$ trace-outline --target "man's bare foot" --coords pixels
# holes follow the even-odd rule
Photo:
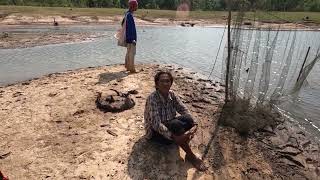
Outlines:
[[[186,155],[185,159],[191,163],[197,170],[202,171],[206,171],[207,169],[207,168],[202,160],[197,157],[194,155]]]

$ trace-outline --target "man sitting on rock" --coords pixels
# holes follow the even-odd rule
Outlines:
[[[173,83],[173,77],[170,72],[161,71],[156,74],[154,79],[155,83],[156,90],[147,98],[144,115],[145,127],[146,131],[146,135],[150,140],[155,141],[162,144],[169,144],[174,143],[180,146],[186,153],[186,159],[194,165],[194,167],[201,171],[205,171],[207,169],[202,160],[197,157],[192,151],[190,147],[189,143],[193,136],[196,130],[196,125],[197,125],[186,107],[181,101],[177,95],[172,91],[170,89]],[[175,116],[177,111],[181,116],[177,117]]]

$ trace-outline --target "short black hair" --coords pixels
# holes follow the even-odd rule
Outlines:
[[[155,86],[157,86],[157,82],[159,81],[161,75],[163,74],[167,74],[168,75],[172,85],[173,81],[173,77],[171,73],[167,71],[159,71],[155,76],[154,78]]]

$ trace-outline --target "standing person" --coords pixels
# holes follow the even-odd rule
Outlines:
[[[126,36],[127,50],[125,60],[125,65],[126,69],[132,73],[135,73],[136,71],[134,65],[134,59],[136,52],[136,45],[137,37],[136,28],[133,16],[134,11],[136,11],[138,7],[138,3],[137,0],[129,0],[128,2],[129,8],[128,12],[126,14],[126,22],[125,20],[126,26]]]

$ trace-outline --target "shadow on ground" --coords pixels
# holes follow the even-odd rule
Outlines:
[[[187,179],[187,170],[192,167],[189,163],[185,163],[181,157],[179,153],[179,148],[175,145],[162,145],[149,141],[144,138],[139,139],[134,145],[128,161],[128,171],[130,178],[134,180],[145,179]]]
[[[97,83],[101,84],[104,84],[116,79],[120,79],[125,77],[129,75],[128,74],[126,71],[123,71],[119,72],[111,72],[103,73],[99,75],[99,82]]]

